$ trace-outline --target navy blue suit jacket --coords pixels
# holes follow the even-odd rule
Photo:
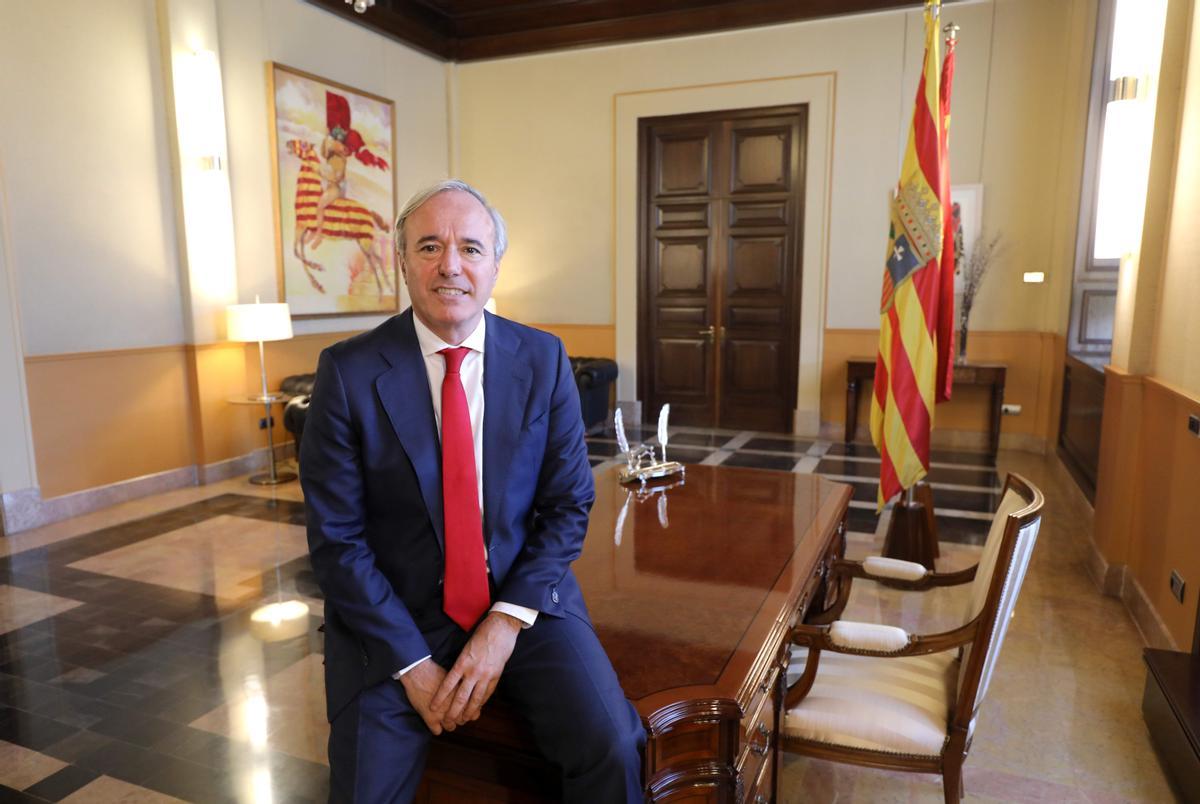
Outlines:
[[[440,445],[425,367],[410,309],[374,329],[323,350],[304,431],[300,461],[311,563],[326,599],[325,630],[327,707],[330,720],[359,692],[432,652],[453,626],[442,610],[443,516]],[[483,530],[495,599],[538,610],[543,617],[573,614],[587,620],[586,608],[569,565],[581,552],[594,491],[575,380],[561,341],[553,336],[488,314],[484,355]]]

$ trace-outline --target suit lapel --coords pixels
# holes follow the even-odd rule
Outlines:
[[[485,537],[490,544],[490,533],[499,516],[511,463],[517,447],[525,410],[531,388],[532,370],[519,353],[520,339],[504,320],[487,313],[487,322],[483,380],[485,401],[483,448],[484,518]]]
[[[412,321],[412,308],[394,319],[395,325],[386,332],[379,351],[391,367],[375,380],[376,391],[393,429],[416,472],[422,498],[428,511],[440,546],[444,547],[444,520],[442,490],[440,444],[429,388],[429,380]]]

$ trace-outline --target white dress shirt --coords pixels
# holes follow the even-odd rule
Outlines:
[[[478,495],[481,514],[483,510],[483,421],[485,406],[483,382],[486,321],[486,314],[471,334],[458,345],[470,349],[460,367],[460,377],[467,401],[473,436]],[[445,342],[427,327],[414,312],[413,321],[429,381],[429,389],[439,438],[441,431],[441,391],[446,372],[445,357],[439,352],[457,346]],[[524,628],[532,626],[538,614],[538,610],[498,601],[492,604],[491,610],[507,614],[521,621]],[[395,674],[396,679],[430,656],[426,656]]]

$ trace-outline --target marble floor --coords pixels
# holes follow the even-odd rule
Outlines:
[[[237,478],[208,486],[179,489],[0,540],[0,802],[324,801],[327,794],[320,637],[320,595],[307,565],[299,484],[266,489]],[[1172,801],[1173,794],[1151,748],[1139,710],[1143,673],[1140,636],[1119,602],[1099,595],[1084,570],[1084,547],[1093,512],[1054,458],[1002,452],[997,463],[971,453],[935,453],[932,474],[945,569],[974,563],[1005,471],[1021,471],[1042,488],[1048,499],[1041,536],[988,699],[983,706],[965,774],[968,801]],[[686,462],[820,473],[853,485],[849,553],[853,558],[877,550],[889,514],[874,514],[874,481],[879,469],[872,448],[752,433],[679,428],[671,437],[671,457]],[[786,756],[780,784],[780,801],[941,801],[938,778],[847,767]],[[914,632],[952,623],[961,603],[953,590],[910,596],[865,584],[855,589],[846,618],[896,623]],[[594,471],[608,471],[618,450],[611,431],[588,438]],[[306,602],[308,614],[255,621],[253,611],[284,599]],[[634,427],[630,438],[650,437]]]

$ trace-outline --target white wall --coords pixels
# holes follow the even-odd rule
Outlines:
[[[496,294],[502,307],[524,321],[612,325],[614,272],[626,269],[614,252],[614,173],[631,169],[614,163],[613,111],[618,97],[664,89],[836,73],[830,242],[825,270],[829,276],[827,326],[838,328],[876,328],[877,303],[886,235],[886,198],[896,179],[920,64],[922,30],[920,12],[887,12],[707,35],[464,64],[456,68],[456,112],[462,175],[490,193],[512,224],[513,244]],[[1059,331],[1065,326],[1071,252],[1076,210],[1094,0],[997,0],[948,6],[943,17],[961,24],[951,141],[951,170],[954,183],[985,183],[985,227],[1004,232],[1010,244],[1006,259],[989,281],[976,309],[976,328]],[[1046,270],[1051,281],[1045,286],[1022,286],[1023,270]]]
[[[449,175],[445,69],[443,63],[299,0],[266,0],[262,3],[239,0],[217,0],[235,221],[239,294],[243,301],[252,301],[257,292],[265,301],[277,298],[276,262],[265,63],[272,60],[395,101],[397,212],[412,192]],[[386,316],[355,316],[295,321],[296,333],[339,331],[367,328],[381,322]]]
[[[1180,114],[1180,124],[1172,203],[1166,239],[1166,257],[1162,273],[1161,295],[1154,348],[1154,375],[1195,397],[1200,397],[1200,319],[1195,312],[1200,297],[1200,141],[1200,14],[1194,11]]]
[[[153,0],[61,0],[50,14],[39,3],[0,2],[0,151],[5,158],[10,208],[11,258],[27,356],[175,344],[192,340],[185,325],[177,239],[175,205],[156,4]],[[395,100],[397,112],[397,206],[415,189],[449,174],[445,69],[440,62],[298,0],[216,0],[226,108],[240,300],[275,299],[277,292],[264,63],[272,59]],[[296,332],[343,331],[374,326],[383,316],[335,318],[297,322]]]
[[[11,266],[16,279],[27,356],[147,346],[181,342],[183,331],[170,170],[157,28],[153,0],[96,3],[92,0],[63,0],[52,5],[10,1],[0,4],[0,144],[8,186]]]

